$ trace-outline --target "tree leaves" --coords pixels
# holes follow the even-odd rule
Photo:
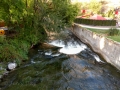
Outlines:
[[[78,12],[78,10],[76,6],[71,4],[70,1],[71,0],[1,0],[0,3],[0,11],[1,9],[0,20],[4,19],[3,20],[11,27],[14,27],[15,31],[18,32],[16,37],[11,38],[7,37],[6,42],[4,42],[0,48],[0,59],[9,61],[10,60],[16,60],[27,59],[27,56],[28,50],[30,47],[30,46],[35,44],[41,41],[44,41],[47,37],[46,31],[58,32],[62,30],[64,30],[65,27],[71,25]]]

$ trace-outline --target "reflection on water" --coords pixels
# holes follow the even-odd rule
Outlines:
[[[0,87],[4,90],[120,90],[120,71],[119,71],[110,65],[105,62],[103,63],[99,63],[104,61],[101,60],[98,55],[97,55],[93,52],[85,45],[79,41],[78,42],[75,37],[75,40],[73,39],[68,40],[66,44],[61,39],[59,43],[57,40],[49,43],[56,45],[60,44],[59,45],[60,49],[43,49],[39,48],[36,50],[31,50],[29,55],[30,57],[30,61],[26,62],[25,64],[13,71],[0,82]]]

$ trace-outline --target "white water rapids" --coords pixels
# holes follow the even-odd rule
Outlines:
[[[72,42],[67,42],[65,45],[65,42],[61,40],[55,40],[53,41],[52,41],[48,44],[53,45],[59,47],[61,47],[59,50],[60,53],[65,53],[63,54],[71,55],[80,53],[80,52],[85,50],[86,48],[87,50],[87,46],[86,45],[82,43],[80,44],[77,42],[76,41]],[[93,54],[95,55],[92,55],[95,59],[97,62],[102,62],[103,64],[103,61],[98,57],[100,56]],[[54,57],[54,56],[58,56],[61,54],[54,55],[53,56],[51,51],[47,52],[46,51],[45,55],[50,55]]]
[[[66,46],[65,43],[63,41],[59,40],[54,40],[56,41],[53,41],[50,43],[49,44],[59,47],[60,47],[62,48],[58,51],[61,53],[68,54],[77,54],[86,49],[88,47],[86,45],[82,44],[80,46],[80,44],[76,42],[72,43],[73,42],[67,42]]]

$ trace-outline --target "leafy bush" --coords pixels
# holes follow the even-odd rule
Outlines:
[[[76,18],[74,22],[80,24],[92,25],[97,26],[116,26],[116,20],[98,20],[86,19],[80,18]]]
[[[3,40],[7,42],[1,42],[0,49],[0,62],[3,61],[13,61],[20,60],[24,60],[28,59],[28,56],[27,56],[29,48],[30,48],[30,44],[27,42],[23,40],[13,39],[8,40],[10,41],[6,40],[8,41],[5,40]]]
[[[112,36],[119,35],[119,30],[115,28],[111,28],[110,30],[109,28],[108,35]]]
[[[0,0],[0,7],[1,5],[0,12],[0,20],[4,20],[6,22],[7,26],[13,27],[13,28],[17,33],[18,34],[14,37],[11,37],[13,38],[7,36],[6,39],[4,36],[0,36],[0,61],[12,61],[14,60],[18,62],[21,60],[24,60],[28,58],[27,56],[29,48],[36,43],[44,41],[47,37],[46,31],[51,31],[56,32],[62,30],[67,26],[71,25],[73,21],[77,15],[77,12],[78,10],[74,4],[73,6],[70,2],[70,0],[63,0],[59,3],[58,4],[59,0],[18,0]]]

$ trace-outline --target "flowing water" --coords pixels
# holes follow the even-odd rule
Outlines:
[[[76,38],[75,37],[70,35],[65,41],[61,40],[56,40],[48,42],[48,43],[62,48],[56,49],[57,48],[46,49],[39,47],[40,48],[30,50],[29,59],[29,61],[24,63],[23,65],[19,67],[15,70],[10,72],[9,75],[5,76],[4,77],[1,81],[0,84],[0,88],[3,90],[120,90],[120,71],[115,68],[103,60],[86,45],[81,42]]]

